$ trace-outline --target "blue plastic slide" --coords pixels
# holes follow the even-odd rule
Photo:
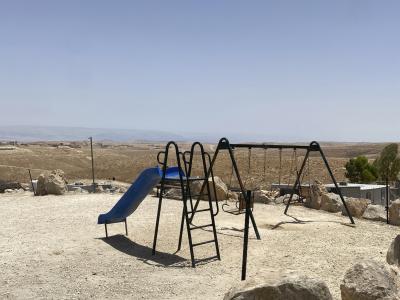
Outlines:
[[[162,170],[158,167],[146,169],[142,172],[128,190],[108,213],[99,215],[98,220],[98,224],[108,224],[122,222],[137,209],[140,204],[145,198],[160,181],[162,177]],[[166,179],[179,179],[179,167],[169,167],[166,172]]]

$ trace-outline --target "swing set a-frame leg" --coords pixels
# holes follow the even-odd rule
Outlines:
[[[355,224],[354,220],[348,208],[341,191],[338,185],[334,175],[325,156],[325,155],[321,148],[317,142],[312,142],[309,149],[308,149],[303,161],[299,172],[297,175],[295,183],[291,192],[291,194],[288,202],[285,209],[284,214],[287,215],[288,210],[294,194],[294,192],[300,183],[300,179],[302,174],[304,170],[305,165],[309,157],[310,149],[315,149],[313,150],[319,152],[332,181],[334,184],[337,192],[340,197],[340,198],[350,220],[351,224]]]

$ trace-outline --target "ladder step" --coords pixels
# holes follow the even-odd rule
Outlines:
[[[190,230],[194,230],[208,227],[212,227],[214,225],[212,224],[206,224],[208,225],[195,226],[190,228]]]
[[[199,212],[210,211],[209,207],[208,209],[199,209],[194,212],[198,213]],[[188,214],[193,214],[193,212],[192,211],[188,211]]]
[[[200,263],[206,261],[216,260],[220,260],[221,259],[217,256],[211,256],[213,257],[202,258],[204,259],[199,259],[195,260],[196,265],[198,263]]]
[[[192,247],[194,247],[202,245],[212,243],[216,241],[214,240],[208,240],[210,241],[199,242],[201,243],[196,243],[192,244]]]

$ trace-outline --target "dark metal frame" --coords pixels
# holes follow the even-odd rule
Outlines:
[[[93,146],[93,138],[91,137],[89,137],[91,150],[91,161],[92,173],[93,189],[93,193],[97,192],[96,191],[95,179],[94,164]]]
[[[115,222],[113,223],[104,223],[105,227],[105,230],[106,238],[110,237],[108,235],[107,224],[122,223],[120,222]],[[125,224],[125,231],[127,237],[128,235],[127,221],[126,217],[123,221]]]
[[[217,258],[220,261],[220,255],[215,224],[214,215],[211,198],[209,182],[208,181],[209,176],[199,177],[190,177],[192,166],[194,152],[196,146],[200,147],[204,175],[209,174],[206,161],[206,153],[201,143],[197,142],[194,143],[191,148],[189,162],[187,163],[185,159],[185,154],[180,152],[178,146],[175,142],[172,141],[167,144],[164,152],[162,152],[157,155],[157,160],[162,166],[162,172],[161,185],[159,195],[159,200],[153,244],[152,254],[155,256],[158,232],[164,188],[169,179],[166,178],[166,173],[168,165],[168,156],[171,145],[175,150],[178,169],[180,170],[178,179],[174,180],[180,183],[183,207],[178,250],[179,251],[181,247],[184,223],[186,222],[192,266],[193,268],[199,260],[195,261],[194,254],[194,247],[214,242],[216,250],[216,256],[207,259]],[[190,182],[200,180],[204,181],[202,188],[206,185],[209,205],[209,209],[197,210],[197,212],[204,211],[210,211],[211,224],[199,226],[191,226],[193,216],[196,212],[193,208],[193,206],[190,189]],[[196,243],[192,241],[191,231],[194,230],[212,226],[214,238],[213,240]],[[183,158],[185,171],[185,178],[182,174],[183,170],[181,162],[181,158]],[[187,202],[188,198],[190,199],[191,211],[188,211]],[[164,159],[161,163],[160,156],[161,153],[164,153]],[[214,187],[214,194],[216,192]],[[201,190],[200,195],[201,197],[202,192]]]
[[[354,224],[354,221],[345,201],[343,196],[323,151],[319,144],[315,140],[308,145],[273,144],[252,144],[248,143],[240,144],[231,144],[227,138],[221,138],[219,142],[210,165],[210,171],[213,167],[218,155],[219,151],[224,150],[228,150],[235,174],[239,183],[240,190],[246,202],[244,237],[242,264],[242,280],[246,279],[248,239],[249,223],[249,219],[251,220],[258,240],[260,238],[250,206],[251,191],[245,191],[243,183],[241,179],[235,158],[233,154],[233,149],[238,148],[246,148],[250,149],[254,148],[267,149],[302,149],[307,151],[303,161],[299,172],[297,173],[296,180],[293,186],[289,200],[286,205],[284,213],[287,214],[291,202],[294,194],[300,183],[301,177],[308,159],[310,152],[319,152],[324,162],[326,168],[337,190],[351,223]]]

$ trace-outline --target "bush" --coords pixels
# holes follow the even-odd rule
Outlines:
[[[358,156],[357,158],[353,158],[349,160],[346,164],[346,172],[345,176],[353,183],[370,183],[376,181],[378,175],[377,168],[373,165],[369,163],[368,159],[364,156]]]

